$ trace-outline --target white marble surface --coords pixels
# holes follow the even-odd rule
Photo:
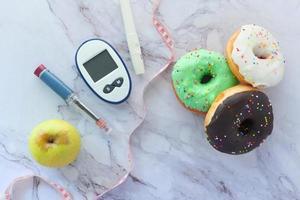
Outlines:
[[[129,167],[126,157],[128,133],[140,122],[142,114],[141,91],[152,75],[165,64],[168,54],[151,23],[152,1],[140,0],[132,1],[137,27],[140,36],[147,68],[147,74],[137,78],[132,71],[123,29],[118,0],[29,0],[25,1],[11,0],[2,2],[0,16],[0,35],[2,39],[0,46],[1,59],[0,92],[0,191],[3,191],[13,178],[22,175],[36,173],[49,178],[67,187],[76,199],[93,199],[96,194],[105,190],[97,182],[103,183],[109,171],[99,171],[100,164],[109,164],[105,156],[107,143],[93,124],[65,106],[61,100],[57,97],[32,75],[34,68],[41,63],[45,64],[68,84],[78,91],[80,96],[105,116],[121,136],[114,138],[115,150],[118,162],[122,162],[125,170],[120,175],[125,174]],[[215,151],[205,139],[203,131],[203,119],[188,112],[179,105],[171,90],[169,70],[154,82],[146,93],[146,104],[149,109],[146,121],[135,133],[132,138],[134,169],[124,184],[103,196],[105,200],[177,200],[193,199],[223,200],[236,199],[261,200],[296,200],[300,199],[300,155],[299,134],[300,124],[298,118],[300,96],[298,92],[300,83],[298,62],[300,49],[299,41],[300,35],[300,2],[296,0],[227,0],[188,0],[163,0],[161,7],[161,17],[168,26],[175,39],[176,52],[179,56],[192,49],[201,47],[223,52],[228,38],[240,25],[251,23],[259,24],[269,29],[279,40],[287,60],[286,77],[280,85],[267,91],[274,105],[275,123],[273,134],[262,147],[250,153],[239,156],[230,156]],[[99,37],[110,41],[120,53],[128,65],[133,78],[134,86],[130,99],[124,104],[117,106],[108,105],[95,97],[79,77],[74,64],[74,53],[80,43],[92,37]],[[41,167],[32,160],[27,148],[27,138],[33,126],[44,119],[61,118],[76,124],[82,135],[83,143],[81,154],[76,162],[64,169],[56,170]],[[19,192],[17,199],[59,199],[53,192],[43,186],[28,182],[18,188]]]

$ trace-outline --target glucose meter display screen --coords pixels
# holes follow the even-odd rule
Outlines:
[[[107,50],[104,50],[104,51],[100,53],[85,63],[83,65],[95,83],[101,79],[119,67],[117,65]]]

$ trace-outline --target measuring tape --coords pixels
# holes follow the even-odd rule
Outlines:
[[[147,86],[146,85],[143,91],[143,102],[145,102],[144,97],[145,92],[152,81],[155,79],[164,71],[175,61],[175,57],[174,42],[171,36],[171,35],[164,25],[160,22],[157,16],[158,8],[159,10],[160,0],[154,0],[154,5],[152,21],[154,26],[160,35],[164,43],[169,50],[170,52],[170,56],[166,65],[161,69],[152,77]],[[25,176],[17,178],[9,185],[5,191],[5,195],[2,199],[0,195],[0,200],[4,199],[5,200],[12,200],[14,193],[16,192],[14,188],[18,184],[31,179],[41,181],[45,183],[56,191],[61,195],[61,199],[64,200],[72,200],[72,197],[70,193],[64,188],[58,184],[55,183],[51,181],[45,179],[37,175],[28,175],[30,176]],[[97,198],[101,197],[102,196],[106,193],[110,191],[124,182],[129,173],[133,170],[133,166],[131,165],[129,172],[115,185],[107,191],[96,197]],[[144,107],[144,115],[142,116],[142,120],[133,131],[130,135],[132,135],[143,123],[145,119],[147,111],[146,107]],[[130,150],[130,157],[132,157],[131,152]],[[131,138],[130,136],[129,143],[130,143]]]
[[[30,175],[32,176],[26,176],[20,177],[14,180],[7,188],[5,192],[5,196],[4,199],[7,200],[12,200],[15,192],[15,189],[16,185],[29,180],[31,179],[44,182],[45,183],[49,186],[51,187],[58,192],[61,196],[62,200],[72,200],[72,197],[70,193],[61,186],[51,181],[49,181],[39,176],[35,175]]]

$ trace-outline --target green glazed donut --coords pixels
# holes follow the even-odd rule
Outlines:
[[[179,100],[183,103],[185,107],[192,111],[203,113],[206,113],[217,96],[220,93],[225,90],[238,84],[237,80],[231,71],[224,56],[218,53],[202,49],[198,49],[200,50],[193,51],[185,55],[177,61],[173,69],[172,75],[173,85],[176,94]]]

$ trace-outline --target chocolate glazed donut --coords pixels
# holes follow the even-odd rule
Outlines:
[[[273,115],[272,106],[266,94],[251,87],[240,85],[229,89],[220,94],[206,116],[205,125],[208,141],[216,150],[229,154],[242,154],[250,151],[257,147],[271,134],[273,127]]]

